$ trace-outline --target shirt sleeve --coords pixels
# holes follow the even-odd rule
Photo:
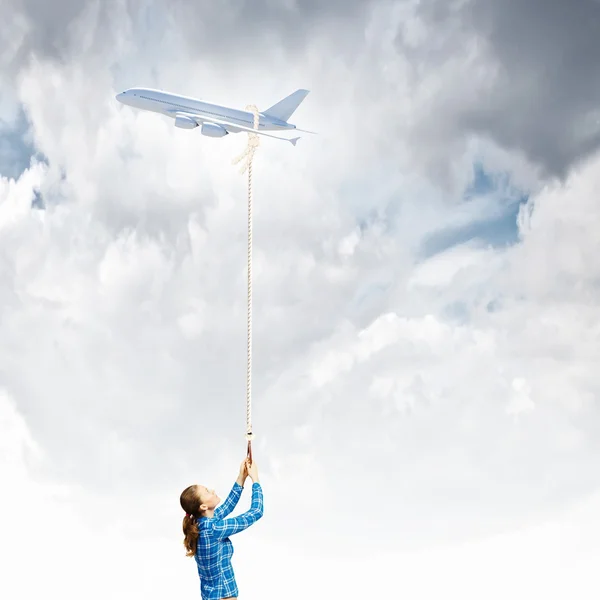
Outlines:
[[[215,509],[214,513],[214,517],[218,519],[222,519],[231,513],[236,506],[241,496],[242,491],[243,487],[239,485],[236,480],[229,494],[224,502]]]
[[[215,520],[213,523],[213,530],[217,539],[223,539],[243,531],[260,519],[263,515],[263,496],[262,489],[259,483],[253,483],[252,490],[252,499],[251,508],[247,511],[238,516],[231,518]]]

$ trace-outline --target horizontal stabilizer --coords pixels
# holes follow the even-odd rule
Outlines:
[[[288,120],[309,93],[309,90],[299,89],[264,111],[262,113],[275,118],[287,122]]]
[[[317,135],[317,132],[307,130],[296,128],[295,127],[293,131],[297,132],[301,132],[306,133]]]

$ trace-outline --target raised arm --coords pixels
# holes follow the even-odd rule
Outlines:
[[[263,495],[260,483],[255,482],[252,486],[252,499],[251,508],[247,511],[238,516],[231,518],[221,519],[214,521],[212,527],[218,539],[223,539],[240,532],[246,529],[258,520],[263,516]]]
[[[222,519],[231,513],[236,506],[241,496],[243,488],[236,480],[229,494],[224,502],[217,507],[214,511],[214,517],[218,519]]]

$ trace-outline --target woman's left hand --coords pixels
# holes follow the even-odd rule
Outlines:
[[[240,466],[239,474],[238,478],[238,482],[242,485],[248,476],[247,465],[247,459],[244,459]]]

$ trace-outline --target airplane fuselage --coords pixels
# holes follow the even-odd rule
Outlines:
[[[236,124],[246,128],[254,128],[254,114],[250,112],[207,103],[194,98],[170,93],[150,88],[131,88],[117,95],[116,98],[122,103],[136,108],[161,114],[177,119],[178,115],[191,114],[208,121],[212,119],[226,120],[231,123],[226,129],[234,133]],[[258,129],[266,131],[271,130],[295,130],[295,126],[272,116],[259,112],[259,120]]]

